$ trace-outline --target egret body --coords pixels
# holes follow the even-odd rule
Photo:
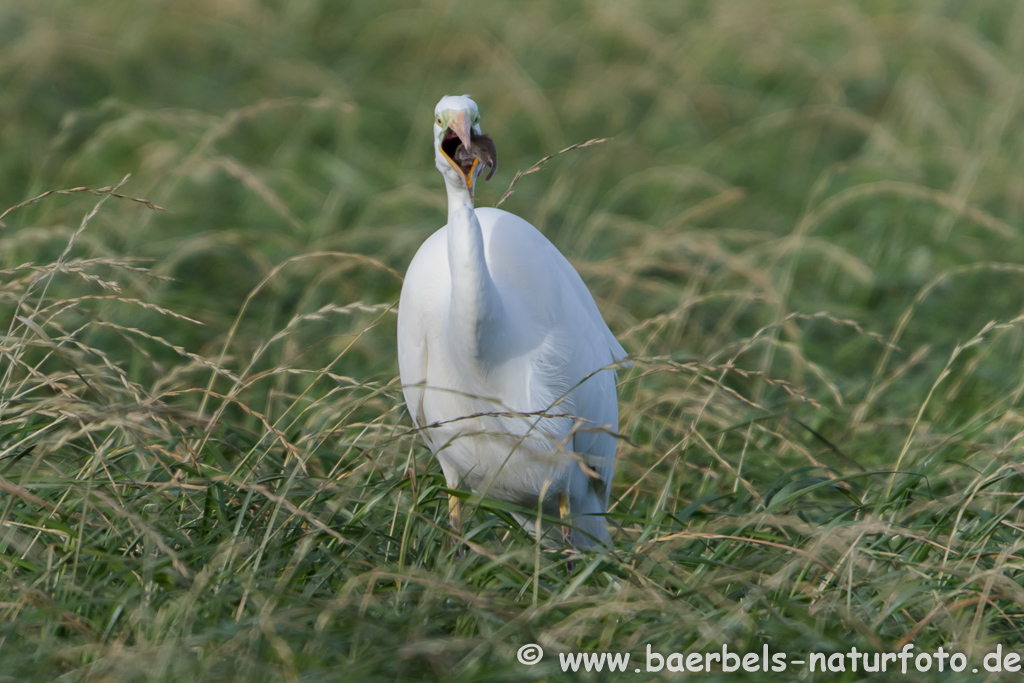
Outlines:
[[[615,365],[626,354],[606,325],[585,283],[559,250],[527,221],[499,209],[474,207],[474,185],[486,166],[493,173],[497,159],[492,141],[481,133],[478,105],[467,96],[445,96],[436,106],[433,133],[436,166],[446,181],[449,222],[425,240],[411,262],[402,288],[398,317],[398,355],[405,400],[413,421],[439,462],[450,488],[467,485],[475,491],[568,520],[575,531],[564,539],[580,548],[609,541],[605,518],[614,464],[618,418]],[[527,529],[545,535],[548,528],[535,529],[536,516],[516,516]],[[453,496],[450,507],[452,526],[459,530],[461,509]]]

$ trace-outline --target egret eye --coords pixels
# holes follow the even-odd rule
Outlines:
[[[442,121],[440,116],[436,117],[435,121],[438,126],[442,126]]]

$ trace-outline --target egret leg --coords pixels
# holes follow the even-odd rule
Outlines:
[[[461,535],[462,529],[462,507],[461,500],[455,496],[449,495],[448,497],[450,526],[455,533]]]
[[[462,536],[462,500],[452,495],[448,495],[449,513],[449,519],[450,527],[456,536]],[[460,560],[463,556],[464,550],[464,546],[461,541],[455,540],[455,557]]]
[[[570,514],[570,507],[568,495],[564,492],[559,494],[559,514],[563,522],[567,520]],[[563,541],[567,546],[572,547],[572,528],[565,524],[562,528]]]

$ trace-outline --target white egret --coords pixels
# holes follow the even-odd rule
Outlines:
[[[604,322],[591,294],[577,272],[552,243],[524,219],[495,208],[474,208],[474,185],[486,165],[493,174],[497,159],[492,141],[481,133],[479,109],[469,96],[445,96],[436,106],[433,133],[436,166],[444,178],[448,197],[448,223],[425,241],[411,262],[402,288],[398,317],[399,366],[407,407],[429,448],[433,451],[451,488],[467,485],[476,491],[569,521],[578,533],[563,531],[565,542],[582,548],[609,541],[605,518],[614,464],[618,418],[615,370],[609,367],[627,355]],[[449,497],[452,528],[461,531],[461,507],[457,498]],[[536,517],[516,516],[534,534]],[[541,537],[550,530],[542,523]]]

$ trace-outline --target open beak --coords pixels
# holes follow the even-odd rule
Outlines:
[[[468,111],[453,112],[451,117],[447,122],[448,130],[455,134],[466,149],[470,149],[471,145],[471,126],[470,115]]]
[[[467,174],[453,157],[459,146],[453,140],[457,139],[466,150],[470,150],[472,146],[470,114],[466,111],[461,112],[452,112],[442,121],[447,125],[443,135],[442,151],[450,164],[463,176],[470,194],[470,199],[474,199],[474,187],[475,169],[480,160],[475,159]]]
[[[494,143],[488,136],[473,132],[470,112],[449,111],[442,114],[441,124],[445,126],[442,135],[440,149],[447,160],[462,176],[472,199],[475,198],[475,180],[482,171],[481,166],[487,166],[490,170],[485,179],[491,179],[497,164]]]

